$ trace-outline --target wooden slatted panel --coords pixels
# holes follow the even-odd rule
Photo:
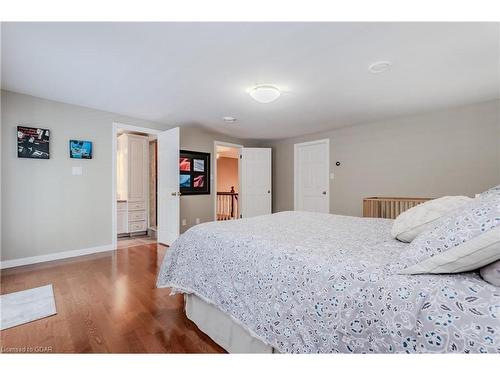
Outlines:
[[[217,195],[216,207],[217,209],[217,220],[228,220],[237,219],[239,216],[238,193],[226,192],[218,192]]]
[[[371,197],[363,199],[363,217],[387,218],[394,219],[403,212],[422,203],[432,199],[433,198],[410,198],[388,197]]]

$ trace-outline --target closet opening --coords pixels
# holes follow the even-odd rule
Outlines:
[[[116,138],[116,220],[117,247],[127,246],[151,243],[156,243],[157,235],[157,199],[158,195],[157,172],[157,135],[143,132],[117,128]]]
[[[240,155],[242,146],[238,145],[215,141],[214,150],[216,157],[215,176],[214,181],[216,194],[215,199],[215,220],[219,221],[226,220],[232,220],[240,218]]]

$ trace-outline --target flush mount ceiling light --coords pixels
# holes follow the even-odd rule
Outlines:
[[[392,62],[388,61],[378,61],[371,64],[368,69],[371,73],[376,74],[382,73],[390,69],[392,65]]]
[[[278,99],[281,94],[280,90],[274,86],[270,85],[258,85],[253,88],[249,91],[249,95],[255,100],[260,103],[270,103]]]
[[[227,123],[234,123],[238,120],[236,118],[229,116],[225,116],[224,118],[223,116],[223,121]]]

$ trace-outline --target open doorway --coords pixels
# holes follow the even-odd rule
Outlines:
[[[118,247],[152,243],[156,242],[157,183],[157,170],[156,166],[157,142],[157,135],[141,131],[131,130],[124,128],[117,128],[116,137],[117,144],[116,155],[116,186],[117,208],[116,212],[117,222],[117,233]]]
[[[214,152],[216,156],[214,184],[216,193],[215,196],[215,215],[214,219],[218,221],[229,220],[233,220],[240,217],[240,157],[242,146],[223,142],[215,141],[214,146]]]
[[[168,245],[172,244],[179,235],[179,128],[173,128],[165,131],[117,123],[113,123],[112,162],[112,241],[115,248],[120,246],[118,239],[126,238],[120,241],[135,241],[139,244],[156,242]]]

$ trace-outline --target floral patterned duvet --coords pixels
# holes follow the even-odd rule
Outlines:
[[[449,275],[398,275],[403,266],[398,258],[407,245],[390,237],[391,220],[362,218],[303,212],[282,212],[276,214],[241,220],[201,224],[185,232],[167,252],[158,277],[157,287],[171,287],[174,292],[193,293],[216,306],[265,343],[284,353],[408,353],[477,352],[500,353],[500,288],[487,283],[475,272]]]

